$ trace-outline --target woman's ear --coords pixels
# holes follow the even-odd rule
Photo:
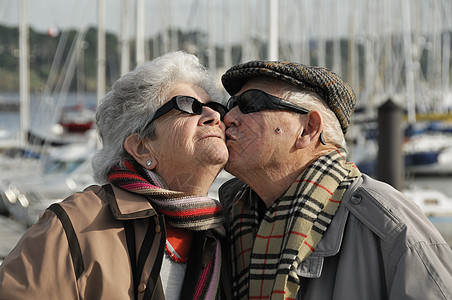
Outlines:
[[[137,133],[132,135],[128,136],[124,142],[124,147],[127,152],[141,165],[145,168],[150,170],[154,169],[156,165],[156,161],[153,157],[149,145],[145,141],[138,139]]]
[[[304,121],[304,125],[303,130],[299,136],[296,142],[296,148],[301,149],[305,148],[312,143],[317,143],[323,130],[323,119],[321,115],[316,111],[310,111],[307,115],[303,116],[305,120]]]

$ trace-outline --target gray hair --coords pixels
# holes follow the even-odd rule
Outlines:
[[[280,97],[288,101],[304,108],[310,111],[312,110],[320,113],[324,121],[324,126],[323,135],[325,140],[333,144],[337,147],[347,152],[347,146],[344,133],[343,132],[339,121],[334,112],[329,107],[319,94],[311,91],[303,90],[296,86],[277,79],[262,76],[257,79],[270,87],[274,87],[276,92],[280,94]]]
[[[282,98],[286,99],[291,102],[306,109],[319,112],[322,117],[324,121],[324,125],[323,134],[325,141],[329,142],[333,144],[337,147],[347,152],[347,146],[344,134],[341,127],[339,121],[333,111],[328,107],[326,103],[317,93],[308,91],[287,91],[283,93]]]
[[[104,97],[96,112],[96,126],[103,146],[94,156],[92,162],[95,182],[104,183],[108,182],[108,171],[115,165],[121,165],[131,158],[123,146],[125,140],[129,135],[137,134],[140,140],[153,140],[155,127],[151,125],[144,129],[153,116],[156,110],[167,101],[167,97],[173,85],[181,82],[195,84],[204,89],[214,102],[224,102],[217,88],[214,78],[200,62],[196,56],[180,51],[171,52],[139,66],[134,70],[120,77],[114,84],[111,90]]]

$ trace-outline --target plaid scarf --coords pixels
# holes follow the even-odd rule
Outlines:
[[[156,211],[165,216],[165,221],[174,227],[197,231],[211,230],[215,236],[223,237],[225,233],[222,224],[222,207],[219,202],[210,198],[191,195],[186,193],[169,190],[161,177],[155,173],[147,170],[134,161],[126,161],[123,168],[117,166],[112,168],[108,175],[109,181],[113,184],[127,191],[145,196]],[[221,250],[220,241],[217,239],[217,247],[215,252],[207,266],[202,272],[198,280],[193,299],[215,299],[218,290],[221,262]]]
[[[311,164],[290,187],[283,196],[276,200],[267,210],[260,225],[258,217],[258,197],[247,185],[237,196],[229,217],[232,223],[228,238],[231,247],[233,294],[235,299],[295,299],[300,287],[300,281],[296,271],[301,262],[312,253],[322,237],[338,208],[344,193],[354,179],[361,174],[353,163],[346,163],[346,156],[345,152],[335,150],[321,157]]]

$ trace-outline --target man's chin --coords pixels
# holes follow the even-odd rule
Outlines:
[[[238,169],[234,167],[234,163],[230,160],[228,160],[224,167],[224,170],[233,175],[236,176],[236,174],[235,174],[237,170]]]

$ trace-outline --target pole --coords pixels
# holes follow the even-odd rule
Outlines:
[[[103,97],[105,93],[106,87],[106,55],[105,18],[105,0],[98,0],[98,34],[97,39],[98,37],[97,60],[97,96],[98,104]]]
[[[278,50],[278,1],[276,0],[269,0],[269,31],[268,54],[268,59],[271,60],[278,60],[279,55]]]
[[[23,148],[26,145],[28,140],[29,122],[29,105],[30,100],[29,93],[29,60],[28,55],[29,51],[28,40],[28,0],[21,0],[19,3],[19,18],[20,22],[19,27],[19,59],[20,81],[20,143]]]
[[[145,13],[145,4],[144,0],[137,0],[136,5],[136,64],[137,66],[143,64],[145,60],[145,52],[144,35]]]
[[[214,40],[215,34],[215,20],[213,12],[214,10],[214,5],[213,1],[208,1],[208,22],[209,26],[208,31],[208,50],[209,48],[208,55],[208,64],[211,71],[216,73],[216,55],[215,38]]]
[[[130,1],[128,0],[122,0],[121,5],[121,16],[120,20],[121,20],[120,36],[121,58],[121,63],[120,74],[123,75],[130,71],[130,32],[129,27],[130,15],[129,11]]]
[[[403,135],[402,128],[403,110],[395,103],[390,98],[383,105],[378,108],[378,147],[377,172],[377,177],[378,179],[387,183],[400,190],[404,187],[404,164],[402,150],[402,143]]]

